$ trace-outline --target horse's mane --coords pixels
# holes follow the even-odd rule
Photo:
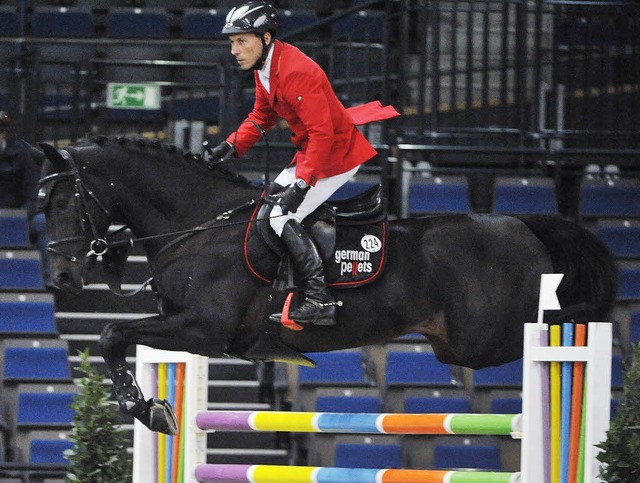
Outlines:
[[[150,157],[156,160],[164,160],[168,162],[181,163],[181,166],[201,176],[207,172],[221,176],[228,180],[238,184],[255,187],[253,183],[244,176],[219,164],[208,165],[202,155],[183,150],[172,144],[165,143],[158,139],[136,138],[131,138],[124,136],[111,137],[103,136],[96,136],[68,147],[78,149],[96,147],[111,147],[138,156]]]

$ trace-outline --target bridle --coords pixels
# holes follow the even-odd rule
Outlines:
[[[74,183],[74,195],[78,202],[78,209],[83,231],[86,231],[87,224],[93,238],[89,246],[89,250],[86,255],[87,259],[92,256],[104,255],[107,251],[109,247],[106,238],[100,238],[97,231],[96,225],[89,209],[89,201],[95,203],[102,212],[111,220],[111,215],[107,209],[100,201],[94,193],[86,188],[80,177],[78,168],[70,153],[64,149],[60,149],[58,152],[70,166],[71,170],[52,174],[40,179],[38,186],[39,197],[48,197],[47,191],[41,191],[43,187],[51,183],[55,186],[57,182],[69,179],[72,179]],[[85,240],[84,235],[66,237],[58,240],[53,240],[48,243],[47,250],[51,253],[65,258],[71,262],[76,263],[81,263],[76,256],[70,255],[57,248],[63,245],[80,242]]]

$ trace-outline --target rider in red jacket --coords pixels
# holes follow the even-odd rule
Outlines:
[[[291,138],[298,150],[290,163],[276,178],[274,183],[285,189],[271,212],[270,224],[287,248],[297,271],[305,280],[305,300],[290,310],[289,318],[301,324],[335,325],[336,302],[327,290],[322,261],[317,248],[302,226],[301,221],[327,199],[356,173],[360,165],[376,155],[376,151],[354,125],[354,121],[336,96],[324,71],[311,59],[294,46],[275,39],[279,24],[277,10],[266,2],[250,1],[230,10],[222,33],[229,36],[231,52],[243,70],[255,70],[256,96],[253,110],[235,132],[209,153],[211,158],[219,159],[228,155],[234,149],[240,158],[261,136],[254,123],[267,131],[281,118],[285,119],[292,131]],[[281,314],[273,314],[272,319],[279,320]]]

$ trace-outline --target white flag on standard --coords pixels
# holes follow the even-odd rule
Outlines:
[[[562,308],[558,299],[556,291],[564,275],[564,274],[541,274],[538,314],[537,323],[543,323],[543,314],[544,310],[558,310]]]

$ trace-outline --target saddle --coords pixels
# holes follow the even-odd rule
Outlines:
[[[376,185],[354,197],[344,200],[326,202],[304,220],[302,224],[316,243],[324,263],[326,281],[329,286],[345,288],[356,287],[372,282],[382,273],[385,261],[387,229],[387,220],[383,205],[381,185]],[[245,234],[244,253],[246,264],[252,274],[266,283],[291,279],[291,271],[287,262],[286,250],[280,239],[272,230],[269,223],[269,216],[272,206],[268,203],[262,203],[253,212]]]

